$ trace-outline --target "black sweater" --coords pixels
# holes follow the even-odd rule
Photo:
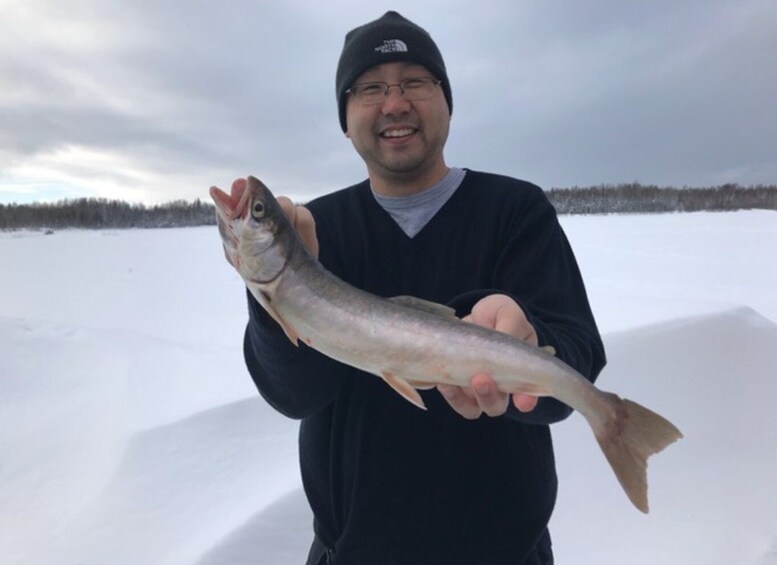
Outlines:
[[[544,563],[551,552],[547,526],[555,501],[557,483],[549,425],[568,416],[571,409],[551,398],[542,399],[535,410],[524,415],[511,406],[506,416],[469,421],[456,414],[434,389],[420,392],[429,411],[418,410],[377,378],[340,364],[304,346],[294,347],[249,294],[250,319],[246,334],[244,358],[261,395],[280,412],[302,420],[299,441],[303,485],[315,517],[315,533],[334,553],[339,565],[496,564]],[[537,186],[510,178],[469,171],[453,196],[417,235],[410,239],[373,198],[367,181],[312,201],[308,206],[315,218],[322,265],[345,281],[380,296],[410,295],[454,306],[460,316],[468,313],[478,299],[496,292],[511,295],[524,309],[542,344],[552,345],[560,358],[593,381],[606,361],[575,258],[549,201]]]

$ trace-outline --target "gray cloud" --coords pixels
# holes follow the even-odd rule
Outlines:
[[[304,200],[364,177],[364,167],[338,128],[334,96],[334,70],[345,31],[385,12],[381,6],[349,1],[330,8],[315,2],[136,2],[27,0],[8,4],[0,32],[0,201],[39,198],[63,192],[147,200],[203,197],[209,184],[226,184],[237,175],[256,174],[277,190]],[[628,3],[606,0],[582,3],[569,0],[551,3],[507,2],[449,2],[444,12],[407,1],[396,3],[396,9],[430,30],[445,55],[454,94],[453,126],[447,154],[450,164],[511,174],[551,187],[637,180],[662,184],[777,183],[777,109],[771,99],[777,87],[776,52],[777,7],[769,0],[723,0]]]

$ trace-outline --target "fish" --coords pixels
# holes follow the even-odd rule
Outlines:
[[[583,415],[630,502],[643,513],[648,513],[647,459],[683,437],[681,433],[669,420],[637,403],[602,390],[553,354],[552,349],[533,346],[513,336],[458,319],[450,307],[413,297],[383,298],[353,286],[332,274],[308,251],[270,190],[257,178],[248,176],[244,184],[234,184],[230,195],[214,186],[209,193],[215,204],[217,223],[226,258],[238,272],[252,295],[297,346],[300,342],[340,362],[380,377],[396,392],[421,409],[427,408],[418,390],[428,389],[440,384],[467,387],[473,374],[488,373],[502,392],[556,398]]]

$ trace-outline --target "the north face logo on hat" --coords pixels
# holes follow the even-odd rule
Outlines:
[[[405,42],[401,40],[397,39],[391,39],[389,40],[384,40],[382,45],[375,48],[375,52],[386,53],[407,52],[408,48]]]

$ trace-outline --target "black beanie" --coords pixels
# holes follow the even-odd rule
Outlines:
[[[346,91],[360,75],[373,66],[398,61],[407,61],[424,66],[440,81],[450,112],[452,112],[452,97],[442,56],[436,45],[428,33],[423,29],[394,11],[389,11],[380,18],[352,30],[346,35],[336,74],[336,90],[340,123],[343,131],[347,131],[346,112]]]

